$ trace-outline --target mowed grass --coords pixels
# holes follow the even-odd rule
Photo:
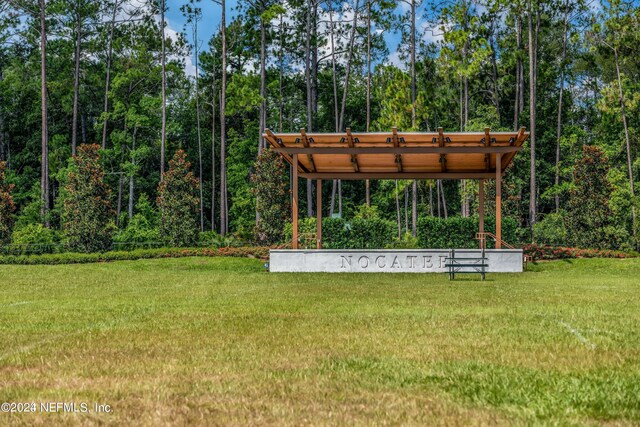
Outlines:
[[[450,283],[446,275],[376,274],[278,274],[265,272],[259,260],[226,258],[187,258],[60,266],[0,266],[0,402],[85,402],[111,405],[112,413],[62,413],[0,414],[0,424],[83,424],[334,425],[409,424],[417,425],[584,424],[636,425],[640,423],[640,260],[577,260],[537,264],[524,274],[490,274],[484,283],[472,274]]]

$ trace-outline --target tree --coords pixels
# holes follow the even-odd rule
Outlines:
[[[192,25],[195,54],[195,92],[196,116],[196,127],[198,151],[199,179],[200,220],[200,231],[204,231],[204,208],[203,185],[203,172],[202,149],[202,144],[200,124],[200,94],[198,61],[200,52],[199,50],[198,31],[198,23],[202,15],[201,8],[194,6],[201,0],[191,0],[188,4],[182,6],[181,10],[187,19],[186,24]]]
[[[7,183],[6,178],[6,161],[0,161],[0,244],[8,243],[10,241],[11,233],[14,222],[14,214],[16,207],[13,200],[12,191],[15,185]]]
[[[166,58],[165,24],[165,13],[166,11],[165,0],[161,0],[160,2],[161,24],[161,67],[162,79],[161,86],[162,108],[161,112],[162,116],[161,133],[160,174],[160,178],[162,181],[164,175],[165,167],[166,137]]]
[[[199,213],[198,180],[190,170],[190,164],[186,159],[186,153],[182,150],[178,150],[169,164],[169,169],[165,174],[158,187],[158,196],[156,202],[160,211],[160,236],[173,246],[185,246],[194,245],[198,239],[198,217]]]
[[[62,217],[64,229],[67,235],[69,248],[74,251],[89,252],[104,251],[110,249],[112,242],[112,236],[115,229],[114,220],[114,212],[110,199],[111,193],[104,182],[104,172],[100,162],[99,145],[95,144],[88,145],[83,144],[78,147],[78,154],[73,157],[73,166],[68,175],[68,182],[65,188],[64,208]]]
[[[613,188],[607,177],[609,170],[608,160],[603,151],[598,146],[583,146],[582,157],[576,161],[573,170],[573,185],[570,191],[567,218],[567,229],[571,231],[572,243],[581,247],[611,249],[611,238],[614,233],[613,215],[609,205]]]
[[[254,232],[255,240],[264,245],[270,245],[282,241],[284,231],[283,226],[284,222],[290,213],[289,202],[289,193],[281,181],[283,176],[286,176],[287,171],[280,155],[269,149],[262,151],[254,165],[254,172],[251,176],[252,188],[253,193],[256,198],[256,209],[260,213]]]
[[[47,97],[46,49],[47,41],[46,10],[45,0],[39,0],[40,41],[41,87],[41,184],[40,188],[41,194],[41,214],[42,220],[45,226],[49,226],[49,222],[48,213],[50,204],[49,193],[48,136],[48,120]]]

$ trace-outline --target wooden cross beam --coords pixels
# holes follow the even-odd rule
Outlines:
[[[346,130],[348,145],[351,148],[355,148],[354,145],[354,139],[352,135],[351,130],[352,129],[348,128]],[[354,169],[355,172],[359,172],[359,166],[356,154],[351,154],[351,161],[353,165]]]
[[[300,132],[302,137],[302,141],[305,148],[310,148],[309,140],[306,133],[304,128],[302,128]],[[307,157],[310,163],[311,167],[311,172],[315,172],[317,170],[316,169],[312,154],[307,154]]]
[[[399,140],[396,126],[391,129],[393,134],[392,139],[394,148],[398,148],[399,146]],[[398,172],[402,172],[403,168],[402,163],[402,159],[400,154],[396,154],[395,157],[396,165],[397,163]]]
[[[439,135],[438,144],[440,148],[444,148],[445,139],[442,126],[438,128],[438,130]],[[446,156],[443,152],[440,156],[441,171],[442,173],[446,173]]]

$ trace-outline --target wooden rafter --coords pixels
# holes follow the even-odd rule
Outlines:
[[[524,142],[528,136],[524,127],[521,127],[513,140],[510,145],[513,146],[521,146]],[[506,169],[506,168],[510,163],[515,155],[515,153],[509,153],[509,154],[502,156],[501,166],[502,170]]]
[[[304,128],[302,128],[300,132],[302,137],[302,141],[305,148],[310,148],[309,138],[308,137],[306,133]],[[311,166],[311,172],[316,172],[316,167],[313,159],[313,155],[309,153],[308,152],[307,157]]]
[[[392,129],[392,140],[394,148],[398,148],[399,146],[399,139],[397,129],[398,128],[394,127]],[[395,156],[395,161],[397,165],[397,168],[398,172],[402,172],[403,169],[402,160],[401,154],[397,153]]]
[[[353,134],[352,136],[351,129],[347,127],[346,131],[348,144],[349,148],[355,148]],[[357,158],[357,154],[353,153],[351,155],[351,161],[353,165],[354,169],[355,172],[359,172],[359,166]]]
[[[267,128],[264,135],[265,139],[270,143],[273,148],[273,150],[279,152],[279,148],[284,148],[284,145],[280,142],[278,138],[271,130]],[[280,152],[280,153],[290,164],[294,164],[293,163],[292,153],[286,153]],[[312,172],[303,165],[298,162],[298,166],[301,171],[305,173]]]

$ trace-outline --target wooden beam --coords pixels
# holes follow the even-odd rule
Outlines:
[[[312,154],[321,155],[344,154],[439,154],[443,155],[448,154],[483,154],[488,153],[492,154],[499,153],[514,153],[522,150],[522,147],[516,146],[498,146],[494,145],[490,147],[478,146],[408,146],[390,147],[386,146],[368,147],[315,147],[305,148],[287,147],[273,148],[274,152],[289,154]]]
[[[294,153],[293,158],[293,165],[292,194],[292,249],[298,249],[298,166],[298,155]]]
[[[438,148],[442,150],[444,149],[445,140],[444,136],[443,129],[444,128],[440,127],[438,129],[439,138],[438,136]],[[439,162],[440,160],[441,172],[444,173],[446,172],[446,159],[445,152],[441,151],[440,157]]]
[[[399,148],[399,141],[397,129],[398,128],[394,127],[392,129],[392,137],[393,147],[395,148]],[[397,153],[395,155],[395,160],[397,167],[398,172],[402,172],[403,169],[402,162],[401,154]]]
[[[352,135],[351,130],[352,129],[348,128],[346,130],[348,144],[349,148],[355,148],[354,143],[354,139]],[[357,154],[351,154],[351,161],[353,165],[354,169],[355,172],[359,172],[359,166],[357,158]]]
[[[447,172],[443,173],[439,172],[404,172],[400,173],[396,172],[361,172],[357,173],[351,172],[324,172],[320,173],[300,173],[298,176],[309,179],[317,179],[330,180],[334,179],[349,180],[382,179],[492,179],[496,177],[493,172]]]
[[[316,204],[317,220],[316,224],[317,230],[316,235],[317,245],[317,249],[322,249],[322,180],[318,179],[316,182]]]
[[[302,137],[302,141],[305,148],[310,148],[310,143],[304,128],[302,128],[300,132]],[[309,153],[308,155],[307,153],[307,157],[310,163],[311,167],[310,171],[315,173],[316,169],[315,164],[313,159],[313,155]]]
[[[496,227],[496,242],[495,249],[501,249],[502,235],[502,220],[501,216],[502,212],[501,206],[502,204],[502,198],[501,191],[502,187],[501,160],[501,155],[499,152],[496,156],[496,173],[495,177],[496,181],[496,221],[495,219]]]

